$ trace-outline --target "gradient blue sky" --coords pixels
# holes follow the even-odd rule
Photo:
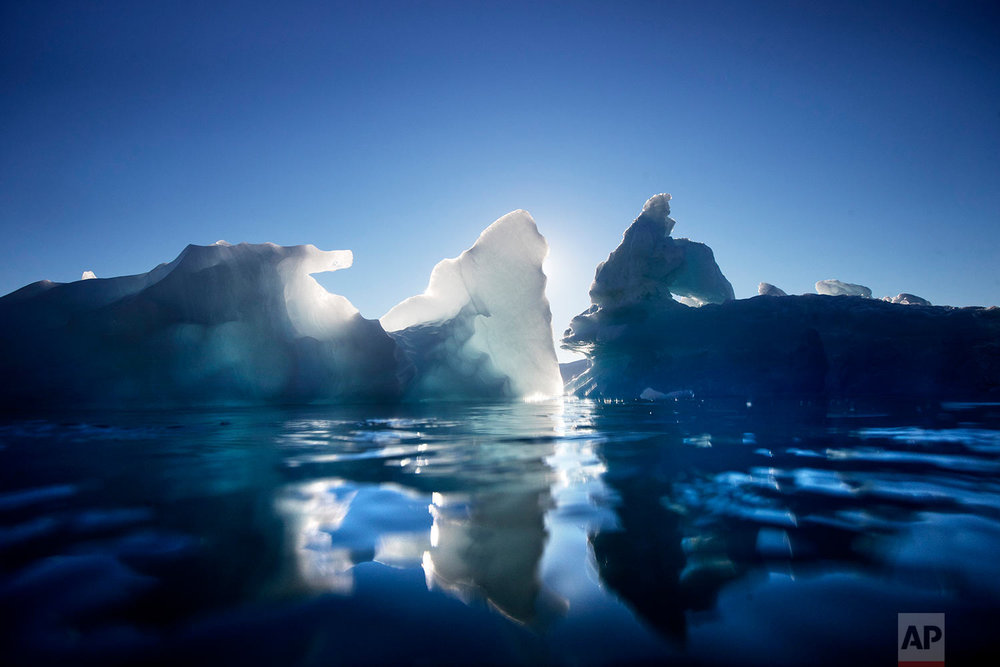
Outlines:
[[[1000,304],[1000,10],[996,2],[608,2],[604,3],[372,2],[359,3],[129,2],[3,2],[0,17],[0,294],[42,278],[70,282],[88,268],[101,277],[142,272],[174,257],[187,243],[261,241],[355,250],[355,267],[320,279],[373,318],[425,287],[432,265],[467,248],[487,224],[512,209],[529,209],[551,246],[549,292],[557,334],[587,304],[592,275],[651,193],[672,192],[675,235],[709,243],[740,298],[754,295],[761,279],[793,292],[808,292],[817,279],[834,278],[869,285],[877,296],[907,291],[950,305]]]

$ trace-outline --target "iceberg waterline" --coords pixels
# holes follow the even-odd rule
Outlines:
[[[286,247],[270,244],[189,246],[174,260],[141,275],[99,279],[90,270],[74,283],[35,282],[0,299],[0,405],[11,408],[47,406],[122,406],[338,402],[443,399],[475,400],[547,398],[568,393],[604,399],[662,400],[686,396],[779,396],[813,398],[868,395],[970,398],[1000,394],[1000,309],[934,307],[912,293],[872,300],[870,288],[837,280],[818,281],[815,295],[791,296],[767,282],[759,285],[760,298],[737,300],[708,245],[674,236],[668,193],[651,196],[608,259],[598,266],[590,290],[592,306],[571,321],[561,345],[588,358],[562,370],[556,359],[543,263],[549,248],[527,211],[515,210],[490,225],[467,251],[434,267],[425,292],[400,302],[379,320],[366,320],[346,297],[326,291],[311,274],[349,268],[354,260],[350,250],[322,251],[310,245]]]

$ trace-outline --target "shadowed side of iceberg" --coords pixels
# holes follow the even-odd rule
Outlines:
[[[217,244],[212,246],[188,246],[174,261],[145,274],[121,278],[87,280],[52,286],[24,299],[16,292],[0,300],[0,368],[7,381],[0,390],[6,407],[29,407],[56,404],[73,406],[215,404],[387,398],[400,395],[394,360],[395,345],[376,322],[365,320],[345,298],[327,293],[308,273],[337,270],[352,265],[350,251],[323,252],[312,246],[240,245]]]
[[[1000,394],[1000,309],[909,306],[858,297],[806,295],[775,298],[762,296],[694,309],[681,306],[627,326],[617,333],[589,342],[593,367],[570,386],[577,393],[594,397],[636,399],[649,387],[660,393],[689,390],[696,396],[812,398],[888,397],[903,398],[983,398]]]
[[[718,267],[703,256],[694,274],[710,278],[684,303],[674,299],[686,271],[664,268],[678,265],[673,247],[654,234],[639,244],[629,242],[643,222],[645,207],[607,262],[599,266],[591,292],[593,306],[573,319],[562,340],[562,347],[586,354],[592,366],[566,383],[569,393],[597,398],[633,400],[691,392],[698,397],[778,397],[798,399],[866,397],[919,398],[980,398],[1000,395],[1000,309],[921,306],[916,298],[891,302],[871,299],[869,288],[833,280],[817,282],[817,290],[840,295],[763,296],[742,300],[722,299],[711,277]],[[628,255],[630,264],[609,274],[608,265]]]

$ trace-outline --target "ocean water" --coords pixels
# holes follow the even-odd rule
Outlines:
[[[898,612],[944,612],[949,665],[1000,652],[1000,404],[851,405],[715,404],[691,399],[665,403],[604,404],[575,400],[524,404],[372,406],[66,414],[6,419],[0,426],[0,662],[7,664],[567,664],[892,664],[896,657]]]

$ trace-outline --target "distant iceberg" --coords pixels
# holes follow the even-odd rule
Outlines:
[[[859,296],[865,298],[869,298],[873,295],[871,289],[863,285],[847,283],[835,279],[819,280],[815,285],[815,289],[817,294],[833,296]]]
[[[385,315],[388,331],[378,321],[365,319],[347,298],[326,291],[310,274],[349,268],[354,260],[351,251],[322,251],[310,245],[286,247],[268,244],[189,246],[174,260],[139,275],[105,279],[91,278],[71,283],[35,282],[0,299],[0,399],[6,407],[69,406],[124,406],[420,400],[426,398],[527,398],[558,395],[562,387],[551,335],[550,315],[541,265],[548,248],[529,215],[520,210],[496,221],[463,256],[437,265],[426,294],[407,300]]]
[[[932,305],[930,301],[921,297],[907,293],[899,293],[896,297],[891,297],[885,296],[882,300],[897,304],[910,305],[915,305],[928,306]]]
[[[787,296],[786,292],[772,284],[765,282],[760,282],[758,286],[758,295],[765,296]]]

